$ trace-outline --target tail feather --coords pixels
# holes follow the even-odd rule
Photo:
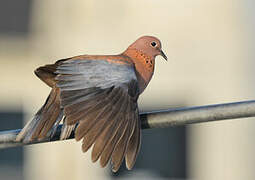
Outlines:
[[[71,125],[67,125],[66,122],[66,118],[64,118],[63,122],[64,120],[63,125],[61,131],[60,140],[63,140],[69,138],[72,132],[75,128],[76,124]]]
[[[25,143],[27,143],[31,141],[33,133],[35,129],[38,125],[40,121],[40,118],[43,108],[44,107],[40,108],[38,112],[36,114],[33,119],[29,121],[17,136],[15,140],[19,142],[22,141]]]
[[[33,119],[29,122],[27,124],[18,135],[16,139],[16,141],[21,141],[27,143],[31,142],[35,140],[39,140],[44,139],[48,137],[49,132],[51,133],[50,136],[52,136],[55,132],[57,125],[59,124],[63,117],[63,111],[60,107],[60,102],[59,93],[60,95],[59,89],[55,88],[53,88],[50,93],[45,103],[36,114]]]

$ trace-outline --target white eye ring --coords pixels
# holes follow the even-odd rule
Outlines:
[[[154,47],[158,46],[157,45],[157,43],[153,41],[152,43],[151,41],[151,46]]]

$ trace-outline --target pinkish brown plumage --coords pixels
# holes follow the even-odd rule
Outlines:
[[[60,60],[53,64],[42,66],[35,70],[35,74],[43,81],[52,88],[50,94],[45,103],[30,122],[26,125],[17,137],[17,141],[30,142],[36,140],[44,139],[54,134],[54,130],[63,118],[63,126],[61,134],[61,139],[65,139],[69,137],[73,129],[77,126],[75,130],[75,139],[78,141],[82,139],[82,149],[85,153],[93,144],[92,155],[92,161],[94,162],[100,159],[100,163],[103,168],[111,160],[112,164],[112,170],[116,173],[125,157],[127,169],[132,169],[140,148],[140,126],[139,113],[137,103],[137,99],[147,86],[151,79],[154,71],[155,59],[156,55],[161,55],[167,60],[166,56],[161,49],[161,43],[157,38],[150,36],[143,36],[130,45],[122,54],[109,56],[97,55],[84,55]]]

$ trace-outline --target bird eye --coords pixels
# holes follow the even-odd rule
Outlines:
[[[152,43],[151,41],[151,46],[154,47],[158,44],[157,43],[153,41]]]

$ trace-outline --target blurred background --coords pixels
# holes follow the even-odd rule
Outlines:
[[[82,54],[116,54],[125,50],[134,40],[143,35],[152,35],[157,37],[162,41],[163,49],[170,60],[166,63],[161,56],[157,58],[155,74],[150,84],[139,100],[140,111],[146,111],[178,107],[223,103],[255,99],[255,55],[254,51],[255,43],[255,2],[251,0],[155,0],[104,1],[84,0],[71,1],[67,0],[45,0],[41,1],[31,0],[0,0],[0,130],[4,130],[20,128],[27,122],[44,102],[50,89],[34,75],[33,71],[39,66],[54,62],[59,59]],[[19,148],[0,150],[0,179],[11,180],[42,180],[121,179],[187,179],[206,180],[229,179],[255,179],[255,143],[254,139],[255,123],[254,118],[216,122],[174,128],[143,130],[141,151],[133,171],[127,171],[124,167],[116,174],[111,173],[110,168],[101,169],[98,163],[93,164],[90,159],[90,152],[84,154],[81,150],[81,144],[71,140],[60,142],[40,144]]]

